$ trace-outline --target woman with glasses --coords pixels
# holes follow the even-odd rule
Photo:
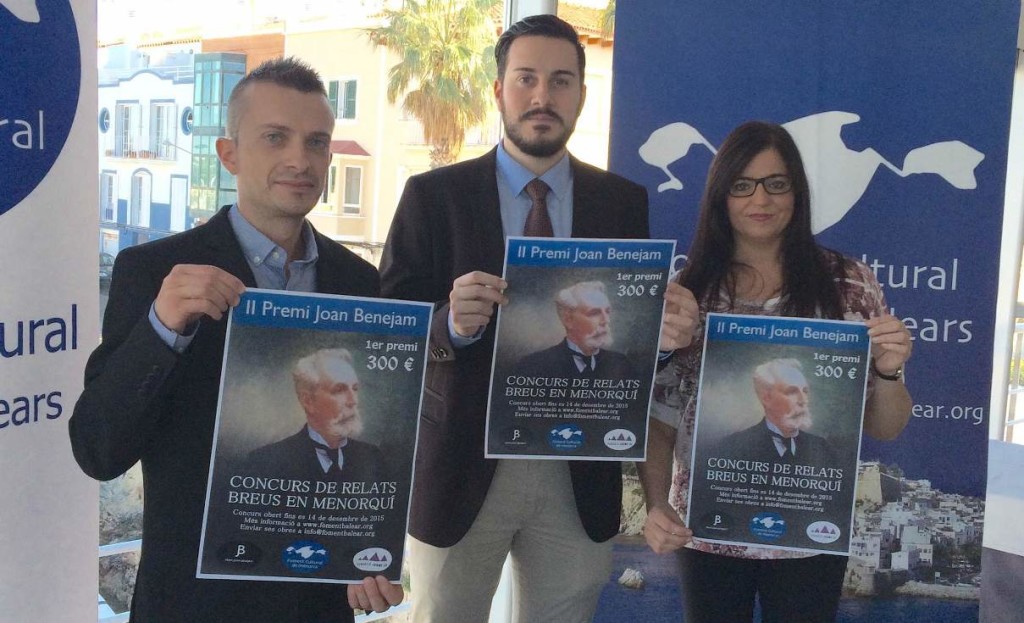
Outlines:
[[[693,295],[699,307],[696,335],[689,345],[678,350],[657,376],[646,463],[638,463],[649,511],[643,534],[655,552],[676,551],[680,571],[686,623],[752,621],[756,596],[765,622],[819,622],[834,621],[848,558],[844,556],[787,551],[759,547],[714,544],[694,540],[681,519],[686,513],[693,428],[706,313],[713,312],[865,321],[872,341],[872,356],[863,430],[876,439],[890,440],[899,434],[909,419],[912,403],[902,379],[903,366],[911,352],[911,336],[901,321],[889,313],[878,283],[868,266],[818,245],[812,236],[809,185],[799,152],[791,136],[779,125],[750,121],[735,129],[725,140],[711,164],[696,232],[680,281]]]

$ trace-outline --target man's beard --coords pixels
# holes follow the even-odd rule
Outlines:
[[[548,109],[535,109],[521,115],[516,123],[510,123],[508,116],[503,113],[502,118],[506,136],[520,151],[532,157],[544,158],[556,155],[564,148],[575,127],[575,119],[571,125],[566,125],[561,116]],[[521,124],[528,120],[532,116],[539,113],[543,113],[553,117],[561,123],[564,132],[554,136],[538,138],[532,141],[523,136],[520,130]],[[556,128],[557,122],[552,122],[552,130]]]
[[[339,435],[345,439],[358,437],[363,433],[364,426],[360,411],[356,411],[353,417],[340,423],[331,424],[331,432]]]
[[[800,431],[807,431],[812,427],[813,419],[809,410],[789,419],[791,424]]]
[[[585,346],[594,351],[610,347],[613,342],[612,334],[610,329],[605,331],[602,335],[596,335],[589,337],[585,340]]]

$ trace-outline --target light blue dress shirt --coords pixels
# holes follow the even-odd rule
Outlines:
[[[253,273],[257,286],[261,288],[302,292],[311,292],[315,290],[318,252],[311,225],[307,221],[303,222],[302,234],[305,251],[304,256],[288,262],[285,250],[268,238],[245,219],[235,203],[229,210],[228,218],[247,262]],[[149,321],[162,341],[178,353],[182,353],[192,341],[197,327],[193,327],[186,335],[180,335],[163,325],[155,315],[155,301],[149,312]],[[284,270],[287,262],[288,270]]]
[[[526,191],[526,185],[538,176],[512,158],[504,148],[503,143],[498,143],[496,172],[499,204],[504,236],[523,236],[527,216],[532,206],[532,200]],[[572,235],[573,190],[572,174],[568,152],[557,163],[539,177],[551,188],[546,201],[554,236],[568,239]],[[455,332],[451,311],[448,317],[449,336],[453,347],[460,348],[470,345],[480,338],[482,330],[469,337],[460,336]]]

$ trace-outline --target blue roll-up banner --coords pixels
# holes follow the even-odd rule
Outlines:
[[[0,0],[0,266],[0,400],[0,621],[80,622],[97,620],[97,484],[84,476],[74,462],[67,432],[67,421],[80,391],[85,360],[98,342],[98,251],[96,53],[96,2],[81,0]]]
[[[812,187],[813,226],[821,243],[864,261],[875,271],[893,313],[905,321],[914,338],[914,353],[907,367],[907,383],[916,405],[909,426],[895,442],[863,441],[858,514],[846,591],[868,599],[844,599],[840,620],[887,621],[886,608],[900,608],[905,620],[976,620],[985,488],[994,323],[1010,106],[1020,2],[1016,0],[964,3],[920,1],[819,2],[684,0],[630,0],[617,5],[611,169],[648,187],[653,237],[679,239],[681,254],[689,248],[709,163],[727,133],[745,120],[761,119],[785,124],[802,151]],[[897,602],[869,598],[896,594]]]

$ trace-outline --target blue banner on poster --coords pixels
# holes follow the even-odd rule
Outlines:
[[[618,267],[627,264],[632,267],[660,267],[669,263],[674,255],[675,240],[654,241],[563,239],[551,238],[547,239],[508,237],[508,261],[509,265],[536,266],[591,267]]]
[[[240,325],[251,325],[283,328],[370,333],[385,335],[421,335],[429,325],[432,307],[428,304],[354,297],[326,296],[311,293],[303,297],[296,297],[290,293],[250,288],[243,295],[238,306],[232,309],[232,323]]]
[[[707,170],[719,144],[734,127],[747,120],[761,119],[785,124],[801,149],[811,184],[814,231],[821,243],[865,262],[877,276],[893,313],[904,321],[915,339],[907,380],[915,405],[910,425],[895,442],[863,441],[861,469],[900,485],[891,491],[882,485],[870,502],[882,510],[911,507],[908,491],[928,491],[929,504],[955,506],[953,535],[914,529],[914,539],[941,549],[948,543],[981,542],[978,527],[985,487],[992,349],[1011,94],[1020,3],[1012,0],[975,4],[921,2],[800,3],[633,0],[617,7],[611,169],[648,187],[652,236],[677,239],[684,254],[694,231]],[[978,575],[973,553],[958,572],[950,561],[933,559],[927,546],[914,553],[883,536],[880,547],[863,541],[861,554],[901,578],[969,587]],[[888,522],[896,533],[905,525],[881,512],[864,517],[865,525],[878,530]]]
[[[863,349],[869,340],[866,326],[862,324],[850,324],[840,321],[819,320],[812,322],[802,319],[779,317],[765,317],[735,316],[723,314],[709,314],[707,324],[708,338],[720,341],[747,341],[751,342],[785,344],[797,346],[817,346],[835,348]]]

